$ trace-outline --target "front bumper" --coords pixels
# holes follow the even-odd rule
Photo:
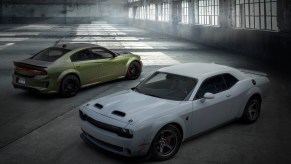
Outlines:
[[[120,136],[115,133],[101,129],[93,125],[86,121],[82,120],[80,120],[80,122],[81,128],[83,132],[82,136],[95,145],[101,148],[114,153],[117,154],[129,157],[142,156],[146,155],[149,149],[150,145],[151,144],[145,144],[144,141],[145,137],[144,133],[145,131],[143,130],[133,130],[133,138],[127,138]],[[95,112],[93,118],[98,118],[98,121],[102,122],[116,126],[116,125],[120,126],[124,124],[125,127],[125,123],[119,121],[96,113]],[[85,113],[90,116],[92,116],[88,113]],[[134,127],[129,128],[132,129],[134,129]]]

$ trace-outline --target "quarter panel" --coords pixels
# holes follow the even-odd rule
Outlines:
[[[79,77],[80,77],[80,73],[74,69],[72,68],[70,69],[64,70],[59,76],[57,79],[57,81],[58,85],[59,85],[61,81],[66,75],[71,74],[75,74]],[[81,81],[81,85],[82,83],[82,79],[80,79]]]
[[[253,85],[251,81],[251,79],[245,79],[247,80],[240,81],[234,86],[230,89],[235,100],[234,101],[234,107],[235,111],[234,116],[235,118],[239,118],[241,117],[245,107],[250,97],[257,93],[257,94],[261,95],[261,91],[258,87]]]

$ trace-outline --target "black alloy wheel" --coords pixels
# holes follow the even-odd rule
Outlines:
[[[62,80],[60,88],[60,92],[61,96],[66,97],[70,97],[75,96],[78,92],[80,88],[80,83],[78,78],[74,75],[69,75],[67,76]]]
[[[158,132],[155,137],[151,145],[151,157],[156,160],[167,160],[174,156],[178,151],[181,144],[181,135],[179,131],[175,126],[171,125],[167,125]]]
[[[248,102],[244,110],[243,117],[242,115],[242,120],[244,123],[248,123],[249,124],[255,122],[258,118],[260,114],[261,103],[258,97],[252,97]]]
[[[129,66],[127,71],[126,78],[130,80],[133,80],[137,79],[140,75],[141,71],[141,64],[136,61],[132,61],[134,62],[131,62]]]

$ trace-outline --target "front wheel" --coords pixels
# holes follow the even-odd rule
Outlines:
[[[132,61],[134,62],[131,62],[129,66],[127,71],[126,78],[130,80],[133,80],[137,79],[140,75],[141,71],[141,64],[136,61]]]
[[[64,77],[61,83],[60,88],[60,95],[63,97],[71,97],[76,95],[80,88],[80,83],[78,78],[74,75],[69,75],[65,77]]]
[[[175,126],[171,125],[167,125],[158,132],[152,142],[150,151],[151,155],[152,158],[156,160],[167,160],[174,156],[178,151],[181,144],[181,135],[179,131]]]
[[[260,114],[261,102],[259,98],[257,97],[254,97],[250,98],[244,110],[244,112],[241,118],[241,120],[245,123],[249,124],[255,122],[258,118]]]

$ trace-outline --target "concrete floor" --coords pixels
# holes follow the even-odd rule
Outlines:
[[[155,161],[148,160],[141,158],[123,158],[99,149],[94,149],[83,142],[79,136],[81,132],[78,122],[78,106],[89,100],[133,87],[137,84],[139,80],[131,81],[121,80],[91,87],[83,90],[75,97],[66,99],[53,95],[36,95],[20,90],[14,89],[11,84],[11,75],[13,68],[12,61],[27,58],[46,47],[65,42],[87,42],[96,43],[111,49],[130,51],[140,55],[144,64],[144,68],[141,78],[146,76],[155,70],[164,66],[188,62],[213,62],[230,66],[258,70],[268,73],[272,84],[271,92],[267,100],[262,106],[261,116],[255,124],[246,125],[236,122],[222,127],[184,143],[175,157],[170,160],[161,163],[270,163],[291,163],[291,81],[290,75],[277,70],[261,61],[234,53],[207,47],[182,40],[178,40],[159,34],[122,25],[98,23],[98,24],[64,25],[0,25],[0,146],[0,163],[26,163],[30,164],[35,163],[125,163],[129,162],[140,163],[155,163]]]

